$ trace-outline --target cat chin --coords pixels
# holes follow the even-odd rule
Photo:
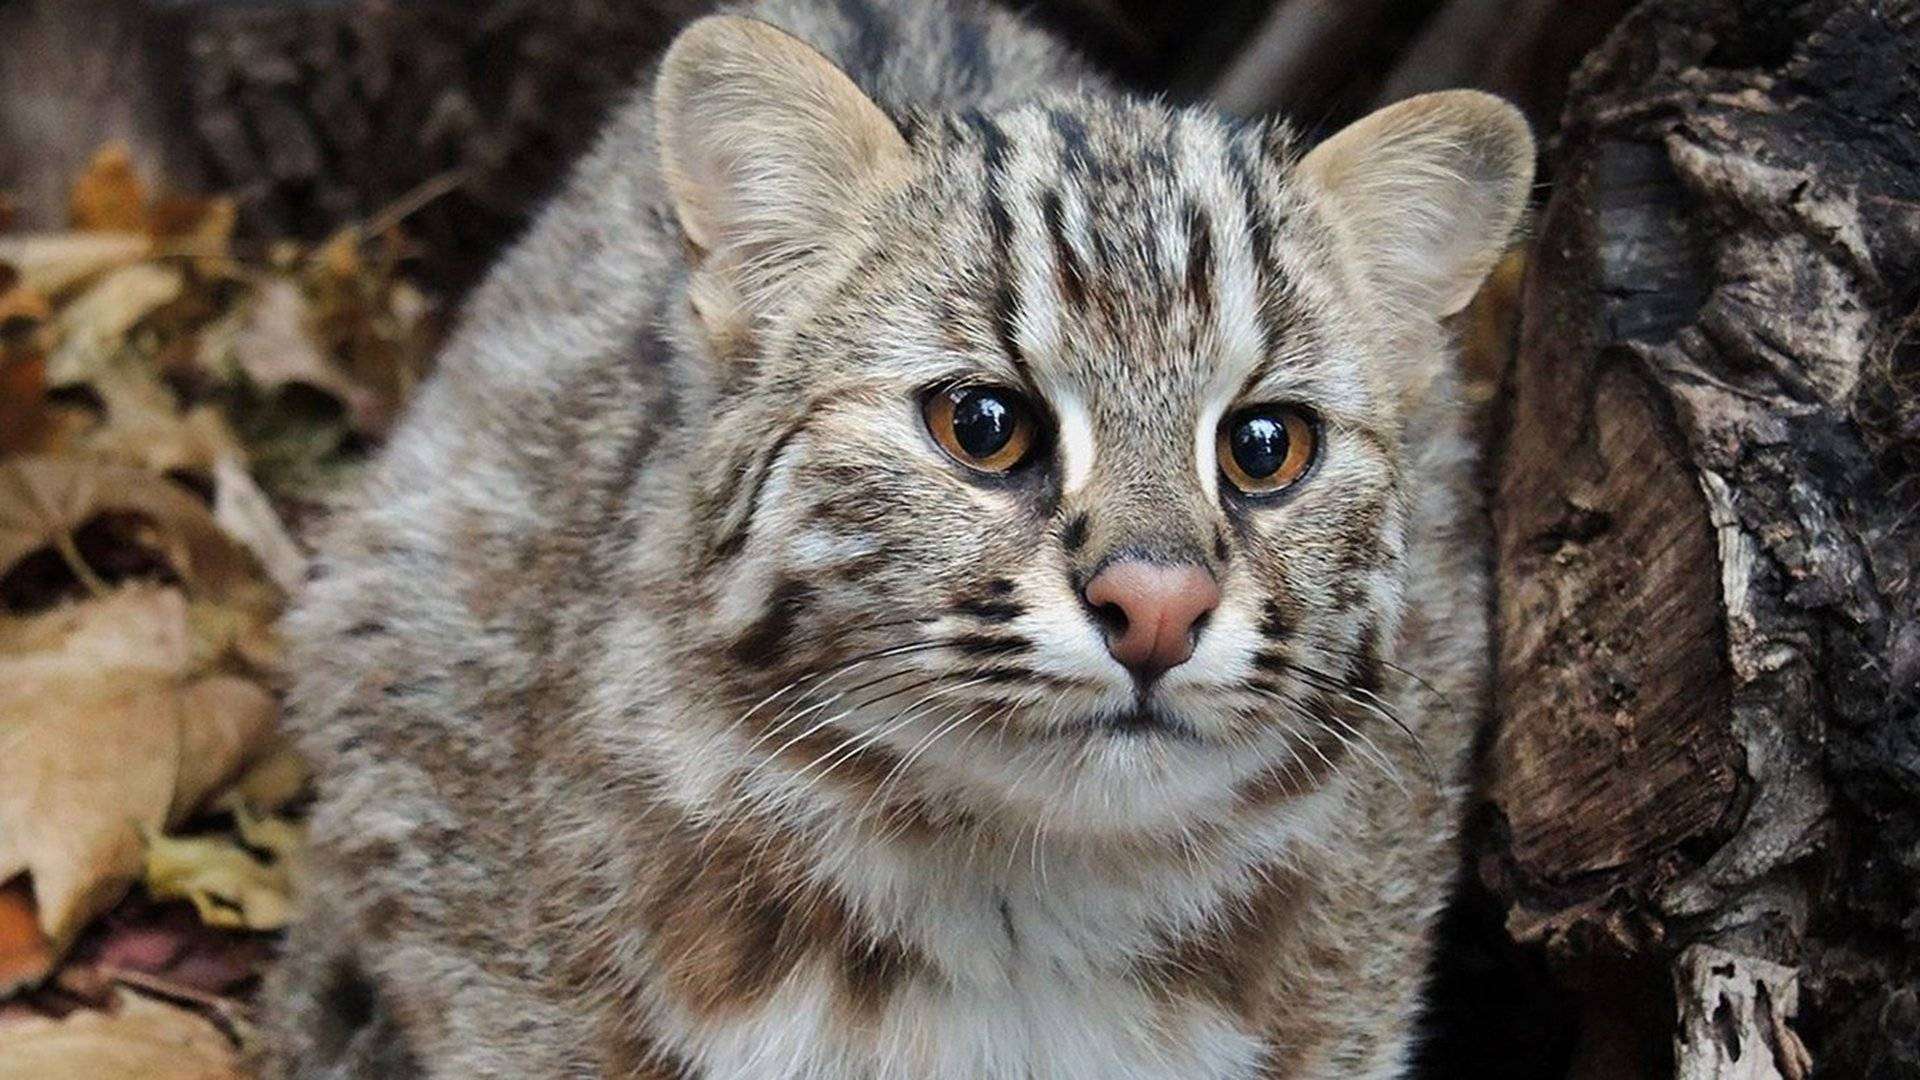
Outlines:
[[[1139,717],[1109,711],[1086,714],[1076,721],[1062,721],[1041,738],[998,752],[986,747],[944,764],[957,771],[959,788],[978,808],[1051,835],[1130,836],[1187,828],[1232,810],[1242,783],[1265,766],[1264,755],[1243,745],[1231,746],[1198,733],[1191,723],[1175,714]]]

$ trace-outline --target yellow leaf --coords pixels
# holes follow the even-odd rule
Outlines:
[[[123,143],[111,142],[100,148],[71,188],[69,199],[69,215],[72,228],[88,232],[117,231],[145,231],[148,226],[148,208],[146,192],[127,147]]]
[[[267,691],[234,676],[195,671],[187,604],[176,589],[135,587],[33,618],[0,620],[0,882],[26,870],[31,876],[41,929],[62,950],[88,919],[114,904],[142,869],[138,827],[158,831],[182,817],[235,774],[270,730],[276,703]]]
[[[112,1011],[78,1010],[61,1019],[26,1019],[0,1029],[0,1080],[46,1080],[62,1076],[90,1080],[242,1080],[245,1076],[235,1046],[211,1022],[185,1009],[125,990],[115,993]]]
[[[191,901],[205,924],[230,929],[275,930],[286,926],[294,911],[290,878],[285,866],[263,863],[227,837],[176,837],[146,833],[145,884],[149,893],[157,899],[182,899]]]

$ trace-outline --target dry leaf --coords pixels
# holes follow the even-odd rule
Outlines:
[[[235,454],[219,458],[214,467],[215,495],[214,517],[227,533],[251,551],[276,585],[291,595],[307,574],[307,557],[287,531],[278,514]]]
[[[299,284],[289,277],[273,277],[260,287],[246,318],[232,341],[234,363],[260,388],[269,392],[296,383],[319,391],[340,402],[356,430],[372,430],[382,420],[379,403],[372,393],[355,383],[330,363],[316,335],[316,317]]]
[[[213,801],[212,806],[237,813],[244,811],[270,814],[285,807],[306,791],[310,774],[305,762],[283,735],[273,740],[260,756],[235,783]]]
[[[183,899],[190,901],[208,926],[263,931],[282,929],[289,922],[294,910],[290,877],[286,865],[271,865],[253,856],[230,838],[217,836],[180,838],[147,832],[143,880],[149,892],[156,900]],[[280,831],[272,831],[273,838],[286,842]]]
[[[62,308],[54,323],[59,340],[50,357],[48,379],[54,387],[92,382],[107,371],[124,346],[128,335],[141,320],[181,296],[187,283],[181,268],[154,263],[137,263],[114,270]]]
[[[0,1080],[43,1080],[62,1077],[90,1080],[243,1080],[237,1048],[217,1027],[194,1012],[128,990],[115,993],[112,1011],[79,1010],[61,1019],[23,1020],[0,1029]]]
[[[50,305],[43,294],[27,282],[22,274],[10,264],[0,262],[0,328],[10,336],[20,332],[10,325],[19,319],[38,324],[48,319],[51,313]]]
[[[0,741],[0,881],[30,871],[42,931],[62,950],[88,920],[114,903],[143,868],[137,825],[158,831],[183,816],[234,775],[270,729],[277,703],[265,689],[236,677],[199,671],[186,600],[176,589],[136,587],[34,618],[0,620]]]
[[[208,508],[180,487],[144,471],[85,460],[50,457],[21,457],[0,461],[0,575],[28,553],[50,546],[60,548],[74,530],[100,513],[112,511],[137,515],[152,525],[152,545],[196,599],[236,603],[254,598],[258,576],[250,555],[219,527]]]
[[[23,876],[0,885],[0,1000],[21,988],[38,984],[52,971],[56,957],[50,943],[40,929],[29,884]]]
[[[46,405],[46,350],[48,334],[44,324],[50,311],[43,295],[25,284],[13,267],[0,262],[0,453],[23,452],[42,446],[50,433]]]
[[[220,410],[210,405],[198,405],[182,413],[173,394],[147,371],[129,368],[91,383],[104,408],[104,422],[95,423],[79,443],[104,462],[134,466],[157,475],[180,471],[207,477],[215,472],[219,461],[241,455],[240,442]]]
[[[49,297],[57,297],[72,288],[109,271],[135,263],[149,255],[153,248],[152,239],[143,233],[69,233],[0,236],[0,260],[16,269],[25,285]]]
[[[69,198],[69,215],[72,228],[86,232],[140,232],[148,229],[148,208],[146,192],[125,143],[111,142],[101,147],[72,186]]]

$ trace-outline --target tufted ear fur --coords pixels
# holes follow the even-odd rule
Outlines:
[[[1354,255],[1377,285],[1430,315],[1443,318],[1464,308],[1507,245],[1526,205],[1534,171],[1534,143],[1527,123],[1515,107],[1500,98],[1474,91],[1448,91],[1417,96],[1379,110],[1334,135],[1303,158],[1299,169],[1332,201]]]
[[[725,316],[717,307],[738,304],[749,319],[772,313],[784,298],[784,286],[851,223],[862,198],[906,176],[909,150],[897,127],[848,77],[812,47],[764,22],[714,15],[695,22],[679,35],[663,59],[656,85],[655,110],[662,171],[674,210],[701,268],[719,276],[694,298],[709,323]]]

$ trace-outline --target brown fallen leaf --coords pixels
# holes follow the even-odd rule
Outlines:
[[[0,884],[0,1000],[21,988],[37,984],[53,970],[56,958],[51,945],[39,928],[36,911],[29,885],[24,876]]]
[[[135,586],[33,618],[0,620],[0,715],[7,718],[5,753],[0,754],[0,881],[29,871],[41,929],[58,950],[64,950],[87,921],[117,901],[144,867],[138,827],[156,831],[175,823],[233,777],[269,731],[277,706],[272,694],[254,682],[214,671],[194,641],[187,602],[178,589]]]
[[[215,1025],[192,1011],[125,989],[115,994],[110,1011],[78,1010],[60,1019],[21,1020],[0,1029],[0,1080],[46,1080],[63,1076],[88,1080],[241,1080],[244,1076],[236,1046]]]
[[[306,791],[310,778],[310,772],[305,762],[283,734],[275,737],[240,777],[211,803],[216,808],[236,812],[244,808],[253,813],[271,814],[285,808]]]
[[[118,142],[110,142],[101,147],[71,187],[69,197],[69,220],[74,229],[87,232],[147,230],[149,213],[147,194],[127,146]]]
[[[151,525],[151,545],[195,599],[216,602],[246,601],[252,610],[271,599],[259,597],[260,574],[251,555],[221,529],[206,506],[186,490],[144,470],[76,458],[26,456],[0,460],[0,575],[29,553],[50,546],[77,560],[71,549],[71,533],[91,519],[108,511],[136,515]],[[74,572],[85,581],[84,565]]]
[[[40,447],[48,437],[51,419],[47,414],[46,356],[49,334],[45,325],[51,308],[43,295],[28,285],[10,264],[0,263],[0,453],[21,452]]]

